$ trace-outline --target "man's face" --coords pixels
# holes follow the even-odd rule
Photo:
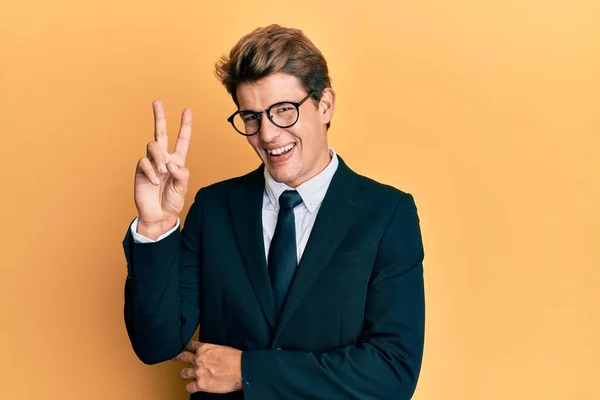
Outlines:
[[[276,181],[284,183],[291,187],[296,187],[319,173],[327,166],[330,160],[327,141],[326,124],[330,121],[334,111],[334,105],[335,95],[332,89],[326,88],[321,100],[317,106],[311,98],[306,101],[299,107],[299,119],[293,126],[285,129],[275,126],[263,112],[259,133],[246,138],[265,165],[271,175]],[[279,73],[270,75],[256,82],[240,84],[237,89],[237,98],[241,110],[263,111],[274,104],[285,101],[298,102],[308,94],[302,87],[297,78],[291,75]]]

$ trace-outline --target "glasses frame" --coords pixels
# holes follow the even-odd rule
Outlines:
[[[235,131],[244,136],[253,136],[257,134],[260,130],[262,122],[262,118],[263,114],[266,114],[270,122],[274,125],[280,128],[284,129],[289,128],[296,124],[300,116],[300,112],[299,108],[304,102],[317,93],[316,91],[312,91],[306,95],[303,99],[298,102],[286,101],[281,101],[274,104],[262,111],[244,110],[238,110],[231,115],[231,116],[226,119],[231,124]],[[273,117],[270,112],[272,108],[273,108],[282,104],[289,104],[293,105],[296,109],[297,116],[295,121],[291,124],[283,126],[278,124],[273,121]],[[258,122],[258,126],[256,132],[251,134],[244,133],[237,129],[233,121],[236,116],[241,113],[254,114],[257,118]]]

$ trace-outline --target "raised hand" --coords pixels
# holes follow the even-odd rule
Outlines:
[[[154,101],[153,105],[155,122],[154,141],[148,142],[146,156],[140,159],[136,169],[134,187],[134,198],[139,217],[137,232],[151,239],[155,239],[175,226],[179,215],[183,208],[189,180],[189,170],[185,167],[185,163],[191,135],[192,121],[192,113],[190,109],[185,109],[182,114],[180,127],[174,153],[168,153],[167,125],[163,104],[159,101]]]

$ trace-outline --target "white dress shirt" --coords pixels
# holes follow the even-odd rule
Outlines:
[[[294,209],[297,251],[297,259],[300,260],[315,222],[319,210],[334,174],[338,168],[339,162],[334,149],[328,148],[331,159],[327,167],[317,175],[295,188],[304,202]],[[270,245],[276,226],[279,209],[279,196],[286,190],[294,190],[285,184],[275,181],[265,167],[264,171],[265,187],[263,199],[262,215],[263,235],[265,250],[265,256],[267,260]],[[131,230],[135,243],[151,243],[155,241],[137,233],[138,217],[131,224]],[[180,227],[180,220],[178,219],[176,226],[166,233],[159,237],[156,241],[162,240]]]

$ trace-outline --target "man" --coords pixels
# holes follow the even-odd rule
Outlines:
[[[421,367],[424,333],[423,249],[413,196],[354,173],[327,143],[327,130],[335,110],[335,93],[331,87],[326,62],[321,53],[301,31],[273,25],[248,33],[217,66],[217,74],[239,108],[228,120],[237,132],[245,137],[263,163],[249,174],[199,189],[180,233],[179,224],[190,173],[184,164],[191,135],[192,111],[184,110],[174,153],[169,153],[163,104],[155,101],[155,140],[147,145],[147,156],[138,161],[134,194],[138,215],[123,241],[128,267],[125,295],[125,321],[134,351],[144,363],[151,364],[173,359],[189,364],[181,373],[192,399],[411,399]],[[199,342],[189,340],[200,324]]]

